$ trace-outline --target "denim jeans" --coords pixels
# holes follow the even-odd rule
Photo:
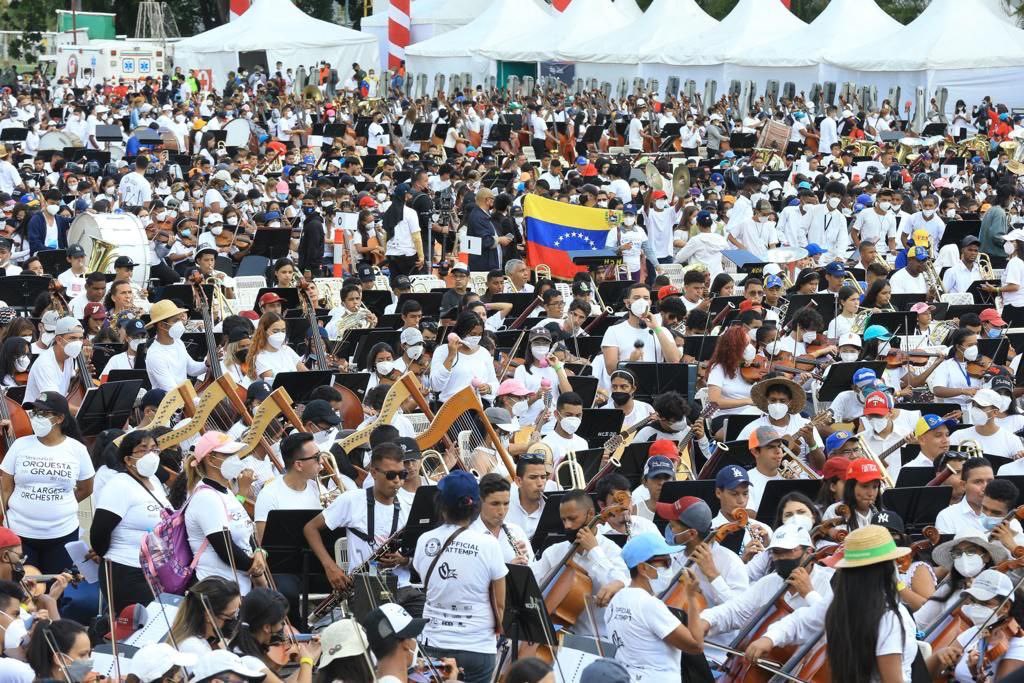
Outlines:
[[[454,658],[462,672],[459,680],[465,683],[490,683],[497,658],[496,654],[488,654],[458,650],[447,650],[426,646],[422,648],[428,656],[438,659],[447,657]]]

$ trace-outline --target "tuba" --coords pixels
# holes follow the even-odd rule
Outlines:
[[[108,272],[117,256],[116,252],[117,246],[109,242],[93,237],[91,245],[91,251],[86,268],[87,273],[99,272],[104,273]]]

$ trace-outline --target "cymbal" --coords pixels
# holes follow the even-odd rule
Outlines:
[[[779,247],[767,250],[767,261],[773,263],[788,263],[800,260],[807,257],[809,253],[807,249],[798,247]]]

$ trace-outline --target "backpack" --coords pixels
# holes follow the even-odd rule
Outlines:
[[[177,595],[184,595],[194,576],[196,567],[202,554],[208,545],[208,540],[204,539],[198,551],[194,554],[189,543],[185,520],[185,513],[192,498],[205,485],[200,485],[179,510],[161,509],[161,519],[150,532],[144,535],[140,547],[140,566],[147,580],[157,594],[164,592]]]

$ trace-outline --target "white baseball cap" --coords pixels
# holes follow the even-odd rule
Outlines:
[[[181,652],[169,644],[165,643],[151,643],[140,648],[132,657],[128,672],[138,677],[142,683],[147,683],[160,680],[173,666],[192,667],[197,663],[197,655]]]
[[[791,550],[801,546],[810,547],[814,546],[808,532],[804,527],[787,523],[776,529],[772,536],[768,549],[774,549]]]
[[[363,654],[368,648],[368,642],[365,631],[354,619],[348,618],[333,623],[321,632],[321,653],[318,666],[322,668],[336,659]]]
[[[970,586],[964,591],[979,601],[987,601],[997,597],[1001,598],[1013,595],[1013,582],[1005,574],[994,569],[988,569],[983,571],[975,577]]]
[[[843,335],[839,338],[837,346],[841,347],[844,346],[854,346],[858,348],[862,347],[862,341],[859,335],[851,333],[848,333]]]
[[[193,674],[190,680],[193,683],[209,680],[220,674],[230,672],[252,681],[263,681],[266,675],[262,670],[262,664],[259,660],[252,657],[241,657],[227,650],[215,650],[204,656],[192,669]]]

